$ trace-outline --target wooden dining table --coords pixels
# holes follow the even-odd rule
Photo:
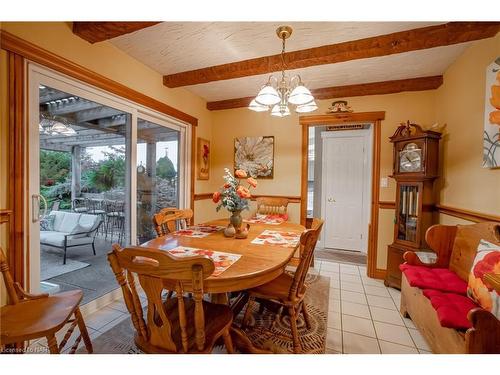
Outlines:
[[[203,286],[204,292],[210,294],[213,302],[220,303],[229,303],[228,294],[232,292],[238,292],[253,288],[266,283],[274,279],[284,272],[287,265],[298,248],[299,242],[293,247],[286,247],[274,245],[252,244],[251,242],[265,230],[271,230],[291,232],[300,234],[306,229],[302,225],[288,222],[284,222],[278,225],[255,223],[250,224],[248,237],[244,239],[237,239],[230,237],[225,237],[223,231],[214,232],[203,238],[195,238],[182,235],[172,234],[156,238],[144,243],[141,246],[163,250],[170,250],[180,246],[197,248],[241,255],[238,260],[218,276],[211,276],[206,279]],[[254,346],[243,332],[237,327],[233,327],[232,334],[234,343],[242,352],[261,353],[268,352]],[[235,316],[240,312],[246,302],[246,294],[242,293],[230,303]],[[227,226],[229,221],[222,219],[203,223],[208,225]],[[166,289],[172,290],[176,281],[164,280],[164,285]],[[189,292],[191,288],[189,283],[183,283],[184,290]]]

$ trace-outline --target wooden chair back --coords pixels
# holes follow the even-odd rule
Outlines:
[[[202,302],[203,294],[203,281],[213,273],[215,267],[212,260],[206,256],[200,256],[181,258],[177,258],[163,251],[141,247],[120,248],[116,243],[108,256],[109,262],[123,293],[126,306],[131,316],[132,322],[140,338],[154,346],[173,352],[180,353],[188,351],[188,329],[192,332],[191,327],[186,326],[187,319],[183,295],[183,282],[191,283],[194,302],[194,328],[195,342],[198,350],[203,350],[205,343],[205,329],[204,314]],[[162,297],[164,287],[162,279],[176,280],[175,290],[178,303],[178,327],[173,326],[171,318],[167,314]],[[136,285],[136,276],[147,297],[148,307],[146,320],[144,319],[141,304]],[[171,333],[180,330],[181,336],[181,343],[175,341]]]
[[[163,236],[169,233],[175,232],[176,230],[183,229],[187,228],[193,216],[193,211],[190,209],[164,208],[162,210],[153,216],[153,223],[158,237]]]
[[[289,202],[287,198],[269,197],[260,197],[256,199],[257,205],[257,213],[262,214],[287,214],[287,207]]]
[[[4,251],[0,246],[0,272],[2,273],[4,282],[6,288],[8,299],[7,304],[16,304],[20,301],[14,285],[15,284],[10,273],[8,263]]]
[[[300,241],[300,245],[302,248],[300,261],[295,273],[293,281],[288,295],[289,300],[294,301],[303,297],[304,287],[304,283],[313,258],[314,251],[323,225],[323,220],[316,218],[314,218],[312,222],[311,229],[306,230],[301,236]]]

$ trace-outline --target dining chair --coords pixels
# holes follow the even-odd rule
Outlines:
[[[158,237],[174,232],[178,230],[187,228],[193,216],[193,212],[191,209],[163,208],[157,214],[153,215],[153,223]]]
[[[87,331],[84,320],[79,308],[83,295],[82,290],[72,290],[52,295],[44,294],[33,295],[25,292],[19,283],[13,281],[4,252],[0,247],[0,269],[2,273],[7,293],[8,301],[7,305],[0,307],[0,352],[25,352],[24,342],[45,337],[51,354],[60,353],[66,345],[74,330],[78,326],[80,333],[69,352],[71,354],[75,353],[82,339],[88,353],[93,353],[92,344]],[[71,323],[61,342],[57,343],[56,335],[67,323]]]
[[[305,281],[308,271],[312,262],[314,250],[323,225],[323,220],[314,218],[312,222],[311,229],[306,230],[301,236],[300,241],[300,245],[302,248],[300,261],[294,274],[284,273],[279,276],[275,279],[267,283],[247,291],[250,295],[242,323],[243,328],[247,325],[256,299],[274,302],[287,309],[289,315],[294,349],[294,353],[298,353],[302,352],[297,325],[297,320],[300,313],[303,314],[304,320],[308,329],[311,327],[309,314],[304,299],[307,288]]]
[[[222,337],[228,353],[234,352],[230,331],[234,315],[228,305],[210,303],[203,300],[203,281],[212,274],[215,268],[212,260],[206,256],[179,258],[157,249],[138,247],[121,248],[115,244],[108,256],[109,263],[122,290],[126,306],[136,331],[134,340],[138,348],[147,353],[210,353],[216,341]],[[137,290],[136,277],[147,297],[147,313],[145,318]],[[175,298],[164,299],[165,279],[174,284]],[[187,284],[191,286],[192,298],[184,296],[184,287]]]
[[[269,197],[260,197],[256,199],[257,205],[257,213],[262,214],[286,214],[289,201],[287,198]]]

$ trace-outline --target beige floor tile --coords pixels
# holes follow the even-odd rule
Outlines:
[[[381,340],[379,340],[379,343],[382,354],[417,354],[419,353],[417,349],[415,348],[410,347]]]
[[[330,300],[335,299],[340,300],[341,292],[340,294],[340,289],[336,288],[330,288],[329,293],[329,298]]]
[[[330,277],[331,281],[332,279],[336,280],[340,280],[340,273],[335,271],[327,270],[320,269],[320,274],[321,276]]]
[[[107,305],[107,307],[118,310],[125,313],[129,313],[128,312],[127,308],[123,299],[119,299]]]
[[[372,295],[386,297],[391,297],[389,293],[385,287],[379,287],[375,286],[365,285],[364,290],[365,288],[365,293],[368,295]]]
[[[378,322],[374,322],[374,324],[377,336],[380,340],[382,340],[407,346],[414,347],[413,341],[406,327],[394,325],[386,323]]]
[[[384,286],[383,281],[383,280],[376,279],[367,277],[362,275],[361,280],[362,278],[362,283],[365,285],[377,286],[380,287]]]
[[[341,309],[341,305],[340,300],[334,299],[330,299],[329,302],[328,310],[331,311],[335,312],[340,313]]]
[[[339,330],[335,329],[327,328],[327,332],[326,345],[327,348],[338,352],[342,352],[342,332]]]
[[[388,297],[375,296],[371,295],[367,295],[366,297],[368,302],[368,305],[378,307],[394,310],[396,310],[396,306],[393,301],[392,298]]]
[[[348,282],[357,284],[361,284],[361,277],[357,275],[344,273],[341,273],[340,276],[340,280],[343,282]]]
[[[342,329],[341,320],[341,316],[340,312],[329,311],[328,313],[328,317],[327,326],[328,328],[340,330]]]
[[[431,349],[425,339],[417,329],[408,329],[409,332],[414,342],[416,347],[419,349],[427,351],[431,351]]]
[[[340,289],[340,287],[341,283],[339,279],[331,278],[330,281],[330,288],[333,288]]]
[[[401,294],[401,292],[399,290],[389,287],[387,289],[389,293],[392,296],[390,297],[396,298],[400,298]]]
[[[342,313],[345,314],[354,316],[367,319],[370,319],[370,312],[367,305],[366,305],[355,303],[344,301],[342,301],[341,305]]]
[[[104,326],[117,318],[125,314],[121,311],[107,307],[105,307],[85,317],[85,321],[87,326],[95,330],[99,330]]]
[[[378,344],[377,339],[369,337],[359,335],[347,332],[343,332],[343,352],[350,354],[379,354],[380,350]]]
[[[334,262],[323,261],[321,265],[321,270],[329,270],[335,272],[339,272],[339,264]]]
[[[371,337],[376,337],[374,328],[372,320],[349,315],[344,315],[343,313],[342,318],[342,328],[343,332],[348,332]]]
[[[124,314],[113,320],[100,328],[99,331],[104,333],[118,324],[127,319],[130,319],[130,315],[127,313],[128,314]]]
[[[405,326],[408,326],[406,327],[416,329],[416,327],[411,319],[407,318],[402,318],[404,322]]]
[[[360,293],[364,293],[363,285],[361,284],[353,283],[341,280],[340,285],[340,289],[343,290],[351,291]]]
[[[332,349],[326,348],[325,353],[326,354],[343,354],[340,352],[336,351]]]
[[[343,290],[341,290],[341,301],[354,302],[354,303],[367,304],[366,298],[364,294],[362,293],[355,292]]]
[[[340,264],[340,273],[344,273],[358,275],[359,277],[359,271],[357,267],[358,266],[346,264]]]
[[[388,323],[402,326],[406,326],[405,325],[401,316],[398,311],[372,306],[370,306],[371,315],[373,320],[376,321]]]
[[[430,351],[428,351],[420,349],[417,351],[421,354],[434,354]]]

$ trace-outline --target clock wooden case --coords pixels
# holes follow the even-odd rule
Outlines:
[[[401,284],[401,273],[398,266],[403,262],[403,254],[407,251],[424,251],[429,248],[425,242],[425,232],[433,223],[433,214],[435,202],[434,181],[438,176],[438,161],[440,133],[429,130],[423,130],[418,124],[413,124],[408,121],[400,125],[390,140],[393,144],[393,172],[391,176],[396,182],[395,214],[393,243],[388,246],[387,270],[385,285],[400,288]]]

